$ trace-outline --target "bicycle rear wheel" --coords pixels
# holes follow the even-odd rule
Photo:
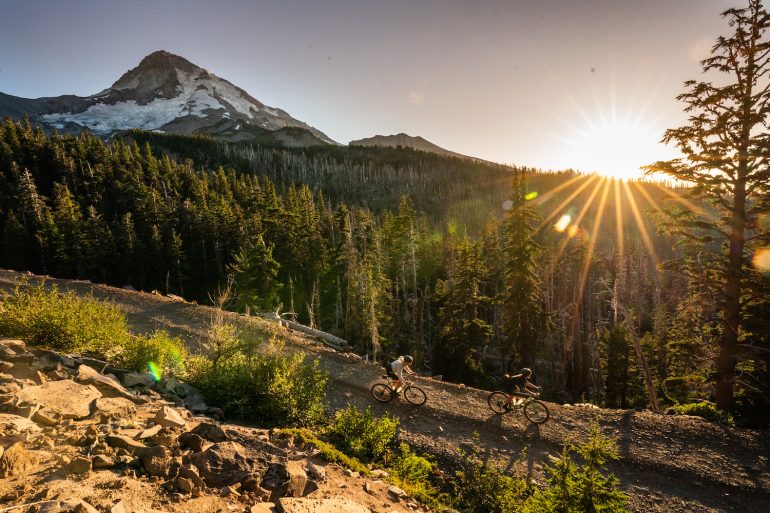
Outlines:
[[[508,401],[508,395],[500,391],[495,391],[490,394],[488,398],[488,404],[492,411],[498,414],[502,414],[507,411],[505,407]]]
[[[376,400],[381,402],[386,403],[392,400],[394,396],[393,390],[387,385],[383,383],[377,383],[371,387],[371,394]]]
[[[524,413],[527,419],[534,423],[539,424],[546,422],[548,419],[550,414],[546,405],[542,401],[535,400],[526,404],[524,408]]]
[[[425,403],[427,399],[427,397],[424,391],[418,387],[409,385],[404,391],[404,398],[410,403],[414,405],[421,405]]]

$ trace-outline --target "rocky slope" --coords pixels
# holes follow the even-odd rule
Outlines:
[[[588,406],[549,404],[552,419],[542,426],[531,425],[519,414],[494,416],[485,403],[487,392],[421,378],[417,382],[428,393],[428,402],[418,409],[396,401],[385,406],[374,403],[368,388],[381,377],[381,369],[352,355],[337,353],[315,341],[272,324],[264,329],[276,330],[287,346],[321,357],[321,365],[332,374],[328,399],[334,408],[349,402],[372,406],[379,412],[387,411],[401,418],[404,438],[451,463],[460,448],[475,444],[492,460],[502,466],[522,472],[536,481],[543,480],[542,468],[560,449],[565,440],[584,438],[593,423],[598,423],[604,432],[618,441],[622,459],[611,467],[621,482],[621,487],[631,495],[633,510],[641,512],[663,512],[770,511],[770,433],[722,426],[693,417],[669,416],[634,410],[606,410]],[[192,349],[198,348],[214,313],[212,309],[156,295],[134,292],[82,282],[50,279],[49,283],[80,294],[91,293],[97,298],[112,301],[125,312],[132,327],[141,333],[163,328],[184,339]],[[18,273],[0,270],[0,288],[10,289],[23,276]],[[242,322],[242,315],[224,314],[229,322]],[[527,449],[524,459],[520,457],[523,448]]]
[[[104,136],[132,128],[180,134],[201,133],[214,135],[230,141],[250,140],[258,135],[264,137],[265,132],[278,132],[277,141],[290,145],[335,144],[332,140],[320,131],[294,118],[281,109],[270,107],[255,99],[242,89],[179,56],[163,51],[157,51],[147,56],[134,68],[129,70],[110,87],[92,96],[82,97],[71,95],[33,99],[20,98],[0,93],[0,117],[20,118],[27,116],[34,122],[49,128],[67,132],[80,132],[83,128]]]
[[[23,341],[0,338],[0,511],[17,513],[100,512],[120,513],[145,512],[347,513],[428,511],[382,479],[388,475],[381,471],[368,478],[319,459],[313,446],[298,445],[293,437],[277,430],[262,430],[219,423],[223,412],[207,406],[193,388],[172,378],[158,382],[150,375],[109,367],[105,362],[26,346]]]

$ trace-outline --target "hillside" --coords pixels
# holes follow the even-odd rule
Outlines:
[[[767,432],[720,426],[695,417],[658,415],[642,410],[611,410],[575,405],[550,404],[552,419],[540,427],[528,425],[522,417],[514,415],[503,417],[493,415],[486,405],[484,391],[420,378],[418,384],[428,392],[428,403],[417,410],[396,402],[387,406],[373,405],[377,411],[394,413],[401,419],[405,439],[437,455],[449,464],[457,457],[456,449],[474,443],[474,432],[480,435],[478,442],[485,454],[504,467],[514,462],[523,448],[527,449],[524,472],[540,481],[542,465],[560,449],[565,440],[584,437],[592,424],[598,422],[603,432],[614,437],[620,446],[622,459],[611,468],[620,479],[622,488],[632,496],[634,511],[678,512],[765,511],[770,503],[770,437]],[[161,327],[182,338],[193,349],[197,349],[206,335],[208,323],[214,313],[213,309],[156,295],[134,292],[83,282],[49,279],[63,290],[72,290],[79,294],[92,293],[96,298],[112,301],[124,311],[135,330],[147,332]],[[372,406],[369,388],[380,376],[380,369],[352,355],[339,354],[296,333],[285,331],[279,338],[292,347],[321,358],[322,367],[330,372],[332,380],[327,399],[334,408],[349,402]],[[0,288],[11,288],[23,275],[3,270],[0,274]],[[225,314],[230,321],[237,322],[241,317],[234,314]]]
[[[365,138],[358,140],[350,141],[348,146],[370,146],[396,148],[399,147],[410,148],[421,151],[447,156],[462,158],[471,158],[466,156],[443,148],[419,136],[410,136],[404,133],[387,136],[377,135],[369,138]]]

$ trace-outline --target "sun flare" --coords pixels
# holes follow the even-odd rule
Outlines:
[[[637,123],[604,121],[590,124],[570,138],[567,158],[573,167],[585,171],[594,171],[604,176],[626,179],[633,179],[643,176],[642,166],[652,163],[661,153],[660,132]]]

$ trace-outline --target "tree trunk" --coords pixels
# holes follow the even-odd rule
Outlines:
[[[725,411],[732,411],[737,347],[741,317],[740,312],[741,281],[742,275],[745,223],[745,181],[742,177],[736,181],[731,224],[729,261],[724,291],[725,299],[723,314],[722,330],[717,361],[716,390],[716,403],[718,408]],[[743,176],[739,169],[739,176]]]

